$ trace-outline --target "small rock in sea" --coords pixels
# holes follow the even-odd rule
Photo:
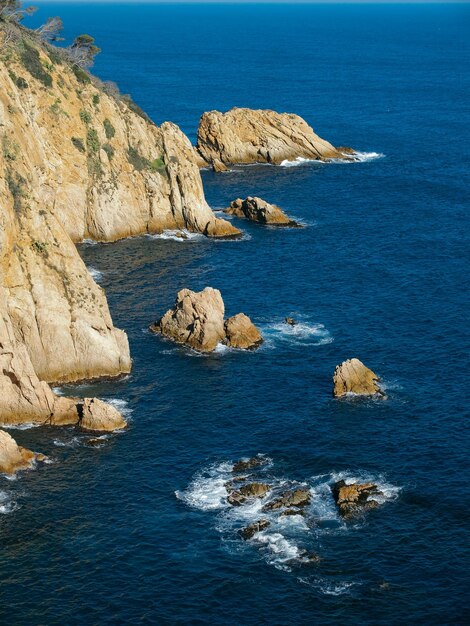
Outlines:
[[[377,495],[383,495],[382,493],[374,483],[357,483],[347,484],[344,480],[340,480],[331,487],[334,499],[338,507],[340,514],[345,518],[350,518],[360,514],[365,511],[379,507],[379,503],[373,499],[369,499],[370,496]]]
[[[269,203],[258,197],[252,197],[250,196],[243,200],[239,198],[231,202],[230,207],[224,210],[228,214],[244,218],[256,223],[277,226],[285,226],[298,227],[299,225],[285,214],[280,207]]]
[[[99,438],[91,438],[86,441],[86,445],[92,447],[99,447],[104,444],[104,440],[103,439],[98,437]]]
[[[294,490],[291,490],[284,493],[279,497],[266,504],[262,509],[266,511],[279,509],[285,507],[291,508],[292,507],[303,508],[309,504],[311,500],[311,492],[307,489],[298,489]]]
[[[378,384],[379,378],[373,371],[368,368],[356,358],[345,361],[336,367],[333,378],[334,383],[333,394],[336,397],[340,397],[350,393],[367,396],[379,394],[379,395],[386,396]]]
[[[189,239],[188,238],[188,235],[185,233],[181,231],[177,231],[175,234],[175,237],[185,240]]]
[[[254,324],[251,321],[249,317],[242,313],[236,315],[229,318],[225,321],[225,331],[226,335],[225,344],[231,347],[241,349],[253,349],[259,346],[263,341],[261,334]]]
[[[266,464],[267,460],[262,457],[256,456],[258,457],[251,457],[250,459],[246,460],[243,459],[236,462],[233,466],[232,471],[235,472],[243,472],[254,469]]]
[[[305,516],[305,512],[303,510],[299,509],[287,509],[280,514],[280,517],[287,516],[292,516],[296,515]]]
[[[256,522],[255,522],[244,528],[240,531],[240,535],[241,535],[243,539],[248,540],[252,538],[256,534],[264,530],[270,526],[270,522],[266,519],[262,519]]]
[[[294,318],[290,317],[286,317],[285,320],[284,320],[287,325],[294,326],[298,323],[297,322]]]

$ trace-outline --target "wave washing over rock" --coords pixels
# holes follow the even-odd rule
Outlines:
[[[325,535],[349,532],[350,526],[340,515],[332,493],[332,486],[342,479],[348,484],[363,482],[373,482],[380,490],[379,506],[396,499],[401,489],[391,484],[382,476],[376,476],[364,471],[351,472],[347,471],[309,477],[301,481],[277,474],[275,461],[267,456],[260,455],[247,462],[258,461],[254,467],[247,465],[245,470],[235,471],[236,465],[228,461],[212,465],[196,474],[186,490],[176,492],[176,497],[188,506],[211,515],[214,528],[219,532],[227,548],[236,552],[246,549],[257,550],[260,557],[270,565],[287,572],[298,572],[300,567],[303,571],[301,582],[314,586],[324,594],[346,593],[350,586],[347,582],[332,582],[322,577],[321,539]],[[232,506],[227,499],[231,490],[243,484],[268,485],[268,490],[263,497],[249,497],[238,506]],[[243,539],[244,531],[262,520],[261,530]],[[359,529],[365,518],[354,519],[354,530]],[[303,502],[297,504],[291,493],[302,494]]]

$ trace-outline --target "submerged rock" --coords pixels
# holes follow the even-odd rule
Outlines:
[[[242,313],[236,315],[227,319],[224,326],[226,335],[225,344],[231,347],[241,349],[254,349],[263,343],[263,339],[258,329],[251,321],[249,317]]]
[[[241,313],[224,321],[225,308],[220,291],[207,286],[202,292],[194,292],[188,289],[184,289],[179,292],[176,299],[174,308],[169,310],[162,318],[150,326],[150,331],[157,332],[178,343],[186,344],[192,348],[201,352],[213,352],[219,343],[224,343],[229,346],[237,348],[248,349],[255,348],[263,341],[259,332],[248,317]]]
[[[247,460],[242,459],[236,462],[233,466],[232,471],[237,473],[240,472],[245,472],[249,470],[255,469],[267,463],[266,459],[262,457],[252,457]]]
[[[299,226],[296,222],[292,220],[277,206],[273,205],[258,197],[252,197],[250,196],[245,199],[237,199],[231,202],[230,207],[224,210],[226,213],[238,217],[245,218],[251,221],[262,224],[282,226]]]
[[[358,515],[365,511],[378,507],[379,503],[375,500],[369,498],[374,495],[383,495],[374,483],[356,483],[348,484],[343,480],[335,483],[331,488],[334,499],[338,507],[340,513],[343,517],[348,518]]]
[[[294,507],[299,508],[303,508],[311,503],[311,492],[307,489],[297,489],[284,492],[281,496],[267,503],[263,508],[264,511],[275,510],[286,507],[289,508]]]
[[[379,377],[356,358],[345,361],[336,367],[333,378],[334,383],[333,394],[336,397],[340,397],[350,393],[361,395],[372,395],[379,394],[383,396],[385,395],[378,383]]]
[[[0,430],[0,473],[13,474],[20,470],[22,470],[30,468],[35,460],[43,461],[47,458],[43,455],[39,455],[29,450],[18,445],[16,442],[7,432]]]
[[[287,325],[293,326],[297,325],[297,321],[294,318],[290,317],[286,317],[284,321]]]
[[[294,114],[280,113],[270,110],[255,110],[244,108],[234,108],[227,112],[211,111],[203,114],[199,124],[197,142],[197,149],[208,164],[217,160],[225,164],[269,163],[280,164],[285,160],[293,161],[300,157],[313,160],[340,159],[353,159],[352,155],[346,155],[344,149],[340,151],[327,141],[316,135],[311,127],[300,117]]]
[[[264,530],[270,526],[270,522],[266,519],[262,519],[255,522],[244,528],[240,531],[240,535],[241,535],[243,539],[248,540],[252,538],[256,534]]]
[[[82,404],[77,405],[79,417],[79,425],[81,429],[89,431],[104,432],[108,432],[126,428],[127,423],[119,411],[109,404],[95,398],[91,399],[85,399]]]

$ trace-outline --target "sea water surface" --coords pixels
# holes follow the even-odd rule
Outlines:
[[[10,480],[0,477],[0,621],[4,624],[108,624],[339,625],[465,624],[468,617],[468,372],[468,321],[465,297],[468,279],[469,100],[470,13],[467,5],[435,6],[160,6],[43,4],[35,20],[60,13],[69,37],[89,31],[103,50],[94,69],[105,80],[116,80],[157,123],[172,119],[193,139],[202,111],[242,106],[300,113],[323,138],[368,153],[360,163],[238,167],[226,174],[202,173],[208,203],[217,211],[237,197],[256,194],[279,205],[306,228],[276,230],[238,221],[246,236],[240,241],[213,242],[196,235],[182,242],[169,234],[79,247],[87,266],[106,291],[115,324],[128,332],[133,358],[133,374],[120,381],[65,387],[62,392],[110,399],[130,417],[129,431],[104,437],[97,447],[87,446],[88,437],[69,428],[12,430],[20,444],[48,454],[54,462]],[[171,306],[179,288],[198,290],[208,285],[221,289],[228,314],[248,313],[267,339],[256,353],[223,350],[203,357],[148,333],[146,327]],[[260,474],[278,485],[301,484],[312,489],[311,524],[296,517],[274,524],[255,541],[242,542],[238,528],[260,517],[259,505],[236,510],[226,507],[223,487],[233,461],[256,453],[268,460]],[[330,395],[335,364],[355,355],[382,376],[389,397],[386,401],[334,401]],[[340,477],[378,481],[385,494],[383,506],[350,524],[339,520],[328,486]],[[301,560],[303,548],[318,554],[322,561],[310,565]],[[286,314],[300,320],[294,329],[281,323]]]

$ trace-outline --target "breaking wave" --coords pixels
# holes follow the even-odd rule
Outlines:
[[[100,283],[103,277],[103,273],[95,268],[91,266],[87,266],[87,269],[89,273],[95,282]]]

